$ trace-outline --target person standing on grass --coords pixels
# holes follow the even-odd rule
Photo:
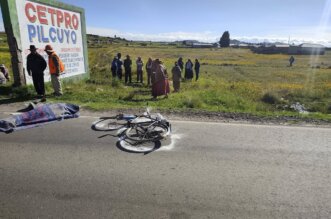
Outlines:
[[[137,61],[136,59],[137,73],[137,82],[143,83],[143,68],[144,64],[141,58],[142,57],[138,57]]]
[[[291,56],[289,60],[289,64],[291,64],[288,66],[292,67],[292,63],[293,64],[295,60],[293,56]]]
[[[132,60],[131,60],[129,55],[127,55],[125,60],[124,61],[125,77],[125,84],[127,84],[129,80],[129,83],[132,83],[132,73],[131,68],[132,64]]]
[[[6,80],[6,81],[10,81],[9,71],[8,70],[3,63],[2,65],[1,63],[0,68],[0,73],[1,71],[4,76]]]
[[[0,85],[5,84],[6,84],[7,79],[6,78],[2,72],[0,70]]]
[[[60,79],[60,74],[64,72],[65,68],[63,63],[62,61],[57,54],[56,54],[51,45],[46,45],[45,48],[45,50],[48,55],[48,60],[49,72],[51,76],[51,81],[54,91],[54,93],[52,93],[56,96],[60,96],[63,95],[62,91],[62,87]]]
[[[175,62],[175,64],[173,68],[172,69],[172,74],[173,82],[174,92],[179,92],[180,88],[181,72],[181,70],[177,62]]]
[[[147,81],[148,87],[151,83],[152,69],[152,58],[149,58],[146,64],[145,69],[146,67],[147,77]]]
[[[44,70],[46,69],[47,65],[47,64],[44,58],[37,52],[37,48],[33,45],[30,45],[30,53],[27,57],[27,71],[30,77],[32,74],[33,83],[39,99],[39,97],[42,97],[41,101],[46,101],[45,91],[44,78]]]
[[[194,66],[196,77],[196,82],[198,80],[199,76],[200,68],[200,64],[198,60],[199,59],[195,59],[195,63]]]
[[[163,95],[165,95],[165,98],[167,98],[170,91],[168,76],[166,68],[163,64],[159,59],[156,59],[155,62],[155,80],[152,86],[152,95],[154,100],[156,100],[157,97]]]
[[[117,56],[117,64],[116,62],[117,66],[117,71],[116,73],[119,80],[122,80],[122,67],[123,63],[121,59],[121,53],[118,53]]]
[[[155,78],[157,67],[159,64],[159,59],[155,59],[154,61],[153,59],[151,66],[152,64],[151,69],[151,73],[152,71],[151,76],[151,80],[152,88],[154,83],[155,83]]]
[[[185,79],[188,80],[192,80],[193,76],[193,64],[191,60],[189,58],[188,60],[185,64]]]
[[[181,58],[180,56],[177,62],[179,67],[180,67],[180,68],[182,72],[184,68],[184,64],[182,56]]]
[[[117,66],[117,57],[115,56],[111,64],[111,70],[113,79],[116,78]]]

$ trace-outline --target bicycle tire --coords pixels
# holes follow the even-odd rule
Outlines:
[[[118,121],[117,116],[113,116],[115,117],[103,117],[101,118],[92,125],[92,129],[98,131],[112,131],[117,130],[127,125],[127,121],[123,120],[119,120]]]
[[[153,141],[139,142],[131,141],[127,139],[124,139],[117,142],[117,147],[121,150],[132,153],[147,153],[152,152],[159,149],[161,146],[161,145],[160,141]]]
[[[125,137],[132,141],[139,142],[158,141],[166,137],[170,132],[170,127],[166,125],[157,123],[155,124],[145,123],[139,124],[141,123],[138,123],[133,126],[128,128],[125,131]]]

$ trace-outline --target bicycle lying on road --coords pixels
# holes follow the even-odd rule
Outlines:
[[[119,114],[115,116],[107,117],[102,117],[98,120],[92,125],[92,129],[98,131],[118,131],[117,135],[119,138],[121,146],[125,145],[125,147],[130,146],[140,147],[140,153],[146,147],[146,143],[154,143],[163,139],[170,134],[171,130],[171,125],[160,113],[153,115],[147,109],[144,114],[140,115]],[[147,150],[151,150],[149,146]]]

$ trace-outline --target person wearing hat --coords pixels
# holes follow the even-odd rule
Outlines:
[[[60,78],[60,73],[64,72],[65,68],[63,63],[62,61],[57,54],[56,54],[51,45],[46,45],[45,48],[45,50],[48,55],[48,60],[49,72],[51,76],[51,80],[54,91],[54,95],[56,96],[60,96],[64,93],[62,93],[62,88]]]
[[[42,97],[42,101],[46,100],[45,96],[44,75],[44,70],[46,69],[47,65],[47,64],[44,58],[37,52],[37,47],[36,49],[35,45],[30,45],[30,53],[27,57],[27,71],[30,77],[31,76],[32,76],[34,87],[37,93],[38,97],[38,98]]]
[[[130,84],[132,81],[132,73],[131,71],[132,61],[129,55],[127,55],[123,65],[124,65],[125,73],[125,84],[127,84],[128,80]]]

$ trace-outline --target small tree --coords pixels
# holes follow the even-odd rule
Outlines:
[[[229,47],[230,43],[230,35],[228,31],[225,31],[220,39],[220,46],[223,47]]]

